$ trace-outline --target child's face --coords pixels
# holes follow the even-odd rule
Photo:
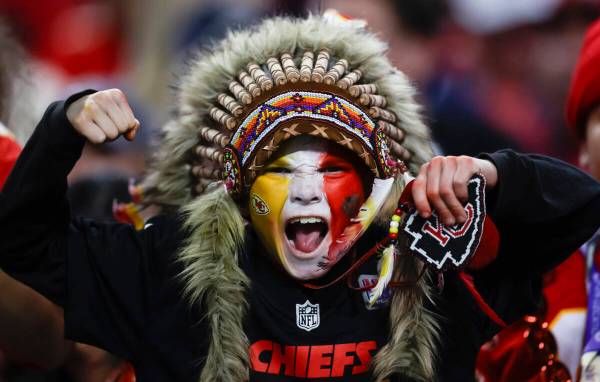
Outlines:
[[[313,139],[306,141],[293,141],[277,156],[266,165],[263,173],[256,178],[249,192],[249,207],[252,224],[269,253],[277,259],[288,273],[295,278],[304,280],[316,278],[325,274],[341,256],[331,259],[330,248],[358,211],[365,199],[366,190],[363,183],[373,180],[357,163],[352,154],[336,148],[335,144]]]
[[[585,139],[580,148],[580,152],[579,159],[581,167],[590,173],[595,179],[600,180],[600,104],[590,113],[586,126]]]

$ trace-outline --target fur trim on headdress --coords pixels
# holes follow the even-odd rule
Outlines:
[[[185,264],[185,269],[181,276],[185,283],[185,295],[193,306],[201,306],[211,329],[209,349],[199,381],[204,382],[219,382],[244,381],[248,380],[249,366],[248,354],[249,342],[243,330],[242,322],[247,309],[244,293],[251,283],[238,264],[238,255],[244,242],[244,221],[240,214],[237,206],[228,194],[223,184],[216,184],[213,190],[208,191],[186,206],[184,210],[187,217],[184,228],[191,233],[179,258]]]
[[[439,331],[439,327],[434,314],[425,307],[426,300],[432,301],[432,293],[427,277],[423,277],[413,286],[397,288],[393,290],[393,296],[390,305],[390,337],[388,343],[381,348],[373,359],[373,365],[375,381],[379,382],[392,375],[403,375],[419,381],[430,381],[434,379],[436,355],[436,348]],[[403,253],[398,258],[398,265],[395,272],[395,280],[400,281],[416,280],[423,265],[414,256]]]
[[[186,293],[193,305],[202,304],[211,328],[211,343],[200,381],[242,382],[248,378],[248,341],[243,331],[242,322],[246,309],[244,292],[250,283],[238,265],[238,254],[243,242],[243,220],[236,205],[221,185],[215,190],[205,191],[210,183],[220,178],[223,162],[223,148],[242,108],[251,103],[253,97],[287,81],[313,81],[339,85],[343,90],[358,84],[348,92],[360,95],[361,105],[374,105],[373,113],[380,116],[389,138],[394,135],[403,142],[394,149],[405,154],[409,169],[415,173],[432,155],[428,130],[421,121],[420,108],[413,100],[415,91],[405,76],[391,65],[385,54],[388,46],[355,23],[331,22],[317,15],[305,19],[274,18],[266,20],[253,29],[231,33],[209,53],[200,53],[181,83],[177,119],[165,127],[165,139],[151,171],[143,184],[147,202],[173,207],[183,206],[188,215],[186,225],[191,235],[180,255],[186,266],[183,276]],[[426,280],[422,279],[413,287],[395,290],[390,313],[390,342],[382,348],[374,359],[373,367],[378,381],[394,373],[400,373],[421,380],[433,379],[437,328],[434,317],[425,307],[424,302],[430,295]],[[419,267],[415,259],[409,256],[399,256],[394,279],[417,279]],[[404,184],[399,176],[389,199],[377,219],[386,222],[396,206]],[[392,131],[385,120],[392,120],[400,128]],[[266,64],[272,76],[263,76]],[[338,61],[328,64],[329,57],[335,57]],[[340,79],[347,69],[353,70]],[[191,200],[197,193],[202,194],[195,200]],[[261,67],[250,65],[257,62]]]

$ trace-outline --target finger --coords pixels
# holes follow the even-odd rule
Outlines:
[[[117,104],[112,97],[107,97],[102,106],[116,127],[119,133],[123,133],[127,131],[130,127],[130,123],[128,115],[122,111],[122,110]]]
[[[113,89],[110,94],[113,100],[125,116],[128,122],[128,128],[132,128],[135,124],[134,121],[136,120],[133,112],[129,104],[125,95],[121,90],[117,89]]]
[[[449,157],[443,163],[439,187],[440,191],[440,196],[454,218],[456,222],[463,223],[466,219],[466,215],[463,206],[455,194],[453,183],[455,174],[457,167],[457,162],[455,157]]]
[[[459,157],[457,168],[453,181],[454,191],[456,195],[463,203],[467,201],[468,197],[468,183],[470,179],[476,172],[474,164],[472,158],[466,157]]]
[[[113,122],[103,108],[96,103],[94,103],[89,106],[90,112],[89,117],[104,133],[109,140],[114,140],[119,136],[119,132],[117,128]]]
[[[90,142],[95,144],[99,144],[105,142],[107,138],[106,134],[92,121],[88,121],[80,123],[80,133]]]
[[[413,180],[412,195],[414,204],[421,217],[428,218],[431,214],[431,207],[428,201],[426,193],[426,185],[427,183],[426,174],[429,164],[424,164],[421,168],[419,173],[417,177]]]
[[[140,122],[136,119],[135,118],[135,122],[134,126],[124,133],[124,137],[129,141],[133,141],[134,140],[138,130],[140,126]]]
[[[427,176],[427,196],[431,204],[442,222],[446,225],[455,225],[455,219],[440,195],[440,184],[442,168],[442,163],[444,159],[437,157],[431,160]]]

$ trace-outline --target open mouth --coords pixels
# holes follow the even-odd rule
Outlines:
[[[328,225],[326,221],[319,217],[297,217],[289,220],[286,224],[285,233],[288,240],[296,250],[306,253],[310,253],[316,250],[326,236],[328,231]]]

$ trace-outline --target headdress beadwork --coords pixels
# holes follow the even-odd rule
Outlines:
[[[316,52],[305,50],[295,58],[300,62],[300,68],[296,66],[292,52],[284,52],[278,57],[270,57],[262,64],[251,62],[228,86],[229,93],[222,93],[217,96],[215,104],[209,110],[208,115],[220,128],[220,132],[204,126],[199,135],[203,138],[194,152],[205,161],[217,162],[208,169],[223,168],[222,176],[232,196],[239,198],[250,184],[262,166],[283,141],[296,135],[307,134],[331,140],[355,152],[371,170],[376,177],[385,178],[392,176],[393,172],[388,165],[391,157],[401,160],[410,160],[410,152],[401,146],[406,134],[396,125],[398,120],[395,114],[386,108],[388,102],[384,96],[377,94],[379,88],[373,83],[359,83],[363,74],[362,68],[350,68],[349,61],[343,58],[333,59],[327,49]],[[200,170],[198,166],[193,166],[193,174],[198,177],[197,192],[204,190],[206,182],[200,180],[206,175],[214,176],[216,171]]]

